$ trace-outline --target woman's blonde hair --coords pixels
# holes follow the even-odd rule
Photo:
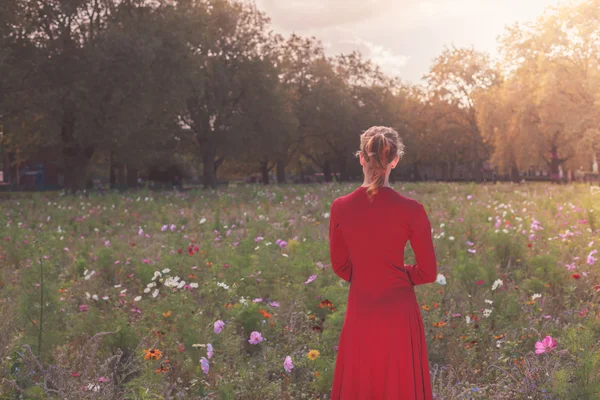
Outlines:
[[[369,175],[371,182],[367,188],[367,194],[372,197],[384,183],[387,168],[397,155],[400,159],[404,153],[404,145],[397,131],[389,127],[377,126],[373,126],[363,133],[360,137],[360,150],[356,152],[356,156],[362,154],[367,164],[366,170]]]

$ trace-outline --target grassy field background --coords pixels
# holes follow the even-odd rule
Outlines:
[[[329,265],[328,240],[329,208],[334,198],[356,189],[357,183],[293,186],[236,186],[217,191],[157,192],[144,191],[68,196],[52,193],[14,195],[0,201],[0,399],[163,399],[186,398],[227,399],[328,399],[349,285],[334,274]],[[431,219],[440,275],[437,282],[416,288],[426,331],[433,386],[437,399],[600,399],[599,312],[597,298],[600,288],[598,269],[600,194],[593,194],[587,185],[513,184],[482,185],[478,184],[394,184],[396,190],[423,203]]]

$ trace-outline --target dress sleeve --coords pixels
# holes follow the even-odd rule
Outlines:
[[[330,251],[330,256],[333,270],[338,276],[347,281],[350,282],[352,277],[352,264],[347,246],[341,234],[338,220],[339,216],[336,205],[336,200],[331,204],[330,215],[329,239]]]
[[[424,284],[434,282],[437,277],[437,263],[431,233],[431,224],[423,205],[419,204],[416,212],[411,222],[409,230],[409,238],[415,257],[416,265],[404,265],[407,271],[410,279],[414,285]]]

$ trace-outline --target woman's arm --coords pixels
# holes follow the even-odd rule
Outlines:
[[[416,260],[416,265],[404,265],[414,286],[415,285],[430,283],[435,281],[437,277],[437,263],[431,233],[431,225],[424,207],[419,203],[415,214],[409,228],[409,238]]]
[[[330,255],[333,271],[341,278],[349,282],[351,281],[352,273],[352,264],[346,244],[341,234],[339,227],[338,219],[339,217],[335,199],[331,206],[330,213],[329,242],[330,240]]]

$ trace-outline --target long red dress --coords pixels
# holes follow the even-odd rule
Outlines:
[[[426,343],[421,315],[413,286],[436,281],[437,267],[431,233],[430,221],[423,206],[415,200],[403,196],[390,187],[381,187],[370,202],[365,187],[361,186],[348,195],[337,198],[332,204],[330,214],[330,253],[333,271],[343,279],[350,282],[347,309],[340,338],[331,396],[331,400],[396,400],[428,400],[433,399],[427,355]],[[404,249],[409,240],[415,254],[416,265],[404,265]]]

